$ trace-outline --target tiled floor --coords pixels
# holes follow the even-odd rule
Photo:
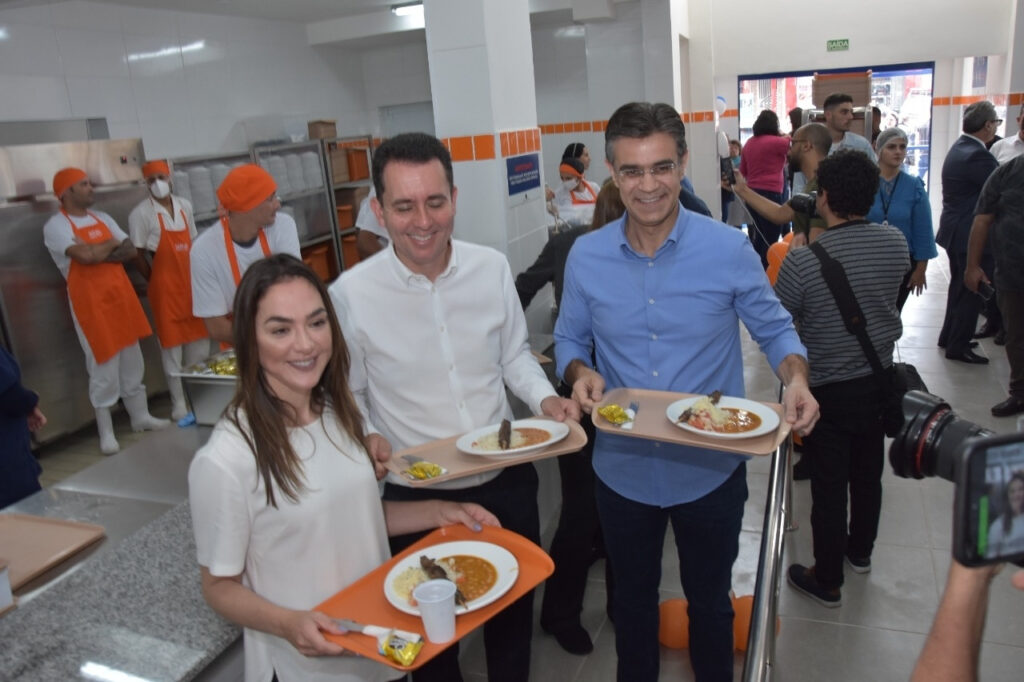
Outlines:
[[[780,590],[781,629],[777,641],[777,666],[771,679],[786,681],[830,680],[834,682],[907,680],[930,625],[943,587],[950,560],[952,484],[943,480],[914,481],[896,478],[887,468],[880,533],[869,575],[848,574],[843,591],[844,606],[826,610],[783,585]],[[993,419],[988,408],[1004,398],[1008,367],[1003,349],[984,339],[978,350],[992,360],[988,366],[969,366],[946,360],[935,344],[942,317],[948,273],[943,256],[929,266],[930,289],[921,297],[912,297],[903,313],[905,331],[899,347],[902,358],[916,365],[932,392],[947,399],[960,415],[1002,433],[1015,429],[1015,419]],[[595,639],[595,652],[583,658],[567,654],[535,626],[531,679],[537,682],[601,682],[615,679],[614,631],[604,612],[603,566],[597,563],[591,571],[582,621]],[[994,581],[981,661],[981,680],[1018,681],[1024,676],[1024,595],[1010,587],[1007,570]],[[739,559],[734,568],[734,588],[737,595],[752,594],[769,468],[768,458],[758,458],[748,464],[750,496],[745,512]],[[40,453],[46,486],[101,458],[95,433],[87,430]],[[786,536],[784,565],[795,561],[813,564],[809,521],[810,495],[808,482],[795,484],[794,502],[799,528]],[[747,338],[745,345],[747,395],[762,400],[774,400],[778,384],[754,344]],[[474,632],[463,647],[463,667],[467,681],[485,680],[482,638]],[[662,648],[660,680],[692,680],[686,652]],[[663,563],[662,597],[683,597],[669,537]],[[130,433],[123,415],[115,422],[122,447],[140,436]],[[164,417],[170,411],[165,399],[152,404],[153,413]],[[742,654],[736,654],[735,667],[737,678],[743,666]]]

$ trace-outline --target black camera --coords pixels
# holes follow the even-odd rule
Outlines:
[[[788,202],[793,211],[799,214],[804,214],[811,218],[817,217],[816,204],[817,192],[811,192],[809,193],[799,193],[793,194]]]
[[[908,391],[903,398],[904,424],[890,446],[889,460],[897,476],[919,479],[936,475],[955,484],[953,555],[961,564],[972,566],[1008,561],[1024,565],[1024,432],[999,436],[979,425],[957,416],[947,402],[924,391]]]

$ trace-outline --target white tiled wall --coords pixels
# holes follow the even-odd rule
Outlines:
[[[309,48],[302,24],[127,7],[77,0],[62,3],[0,10],[0,22],[9,37],[0,44],[0,120],[23,120],[77,117],[106,117],[112,137],[143,137],[147,157],[179,156],[243,150],[248,146],[243,123],[248,119],[270,116],[339,119],[339,132],[355,134],[367,131],[367,120],[361,56],[333,48]]]

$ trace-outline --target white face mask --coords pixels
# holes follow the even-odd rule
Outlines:
[[[563,180],[562,183],[563,187],[568,191],[571,191],[575,189],[578,183],[578,180],[574,178],[569,180]]]
[[[158,199],[166,198],[170,193],[170,186],[168,182],[157,178],[149,187],[152,196]]]

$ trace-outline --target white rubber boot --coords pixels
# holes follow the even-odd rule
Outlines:
[[[96,422],[100,438],[100,448],[102,453],[106,455],[111,455],[117,453],[120,448],[115,436],[111,417],[110,408],[95,408]]]
[[[148,410],[147,399],[145,393],[141,392],[133,396],[121,398],[129,415],[132,430],[136,432],[147,430],[155,430],[168,427],[171,423],[169,420],[156,418],[151,415]]]
[[[172,412],[171,416],[173,421],[176,422],[188,415],[189,411],[187,402],[184,396],[183,387],[180,379],[176,377],[168,377],[167,381],[168,387],[172,402]]]

